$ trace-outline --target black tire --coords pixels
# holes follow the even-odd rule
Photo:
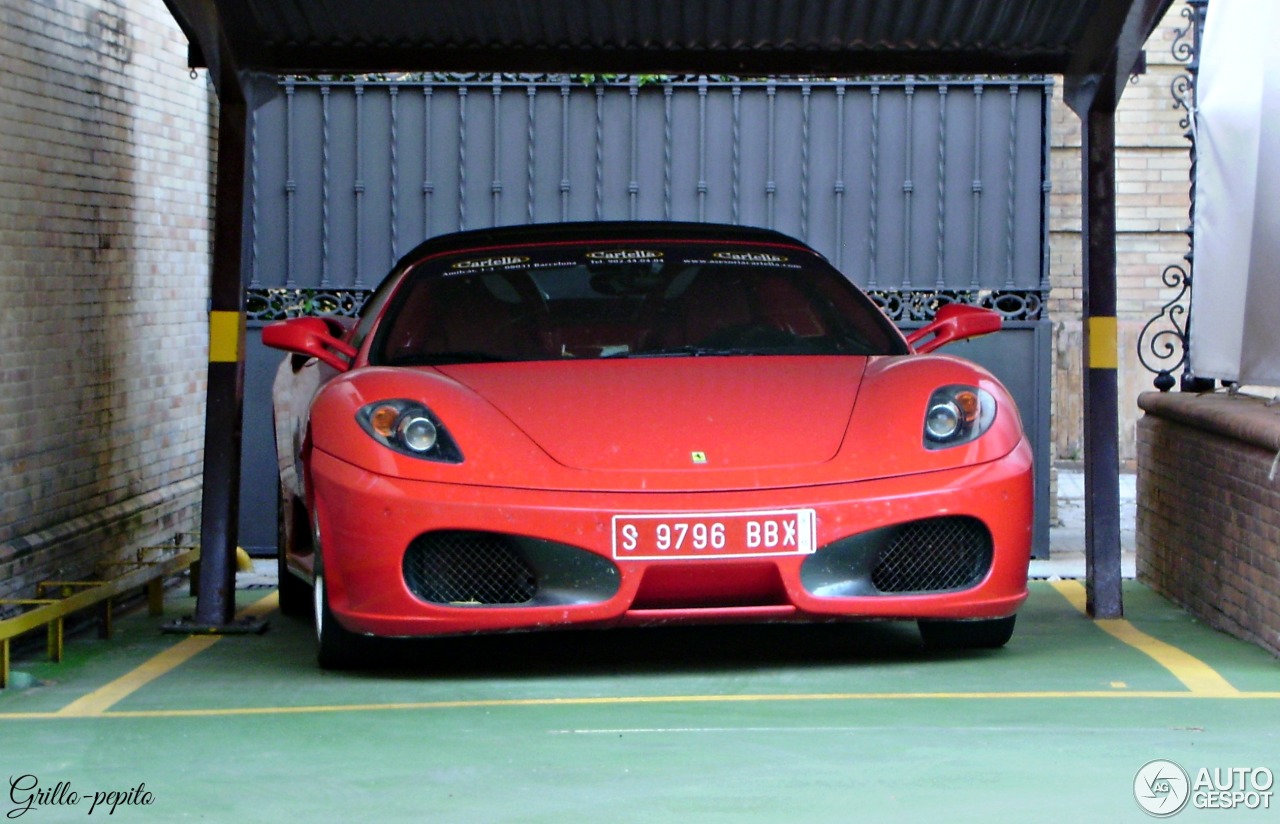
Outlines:
[[[311,588],[302,579],[290,572],[287,566],[286,556],[290,543],[288,530],[293,516],[291,501],[286,503],[286,494],[278,487],[277,510],[277,563],[279,608],[282,614],[291,617],[308,617],[312,610],[312,597]]]
[[[318,660],[320,668],[330,670],[344,670],[359,667],[363,663],[365,646],[363,637],[347,630],[338,623],[330,608],[323,574],[317,574],[313,590]]]
[[[919,631],[926,646],[934,649],[949,650],[976,649],[994,649],[1002,647],[1010,640],[1014,630],[1016,615],[997,619],[967,621],[955,620],[918,620]]]

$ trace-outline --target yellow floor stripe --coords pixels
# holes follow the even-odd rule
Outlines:
[[[685,703],[893,700],[1029,700],[1062,699],[1176,699],[1210,698],[1280,700],[1280,691],[1241,692],[1205,663],[1186,652],[1142,632],[1124,619],[1101,619],[1094,622],[1111,636],[1151,657],[1187,687],[1188,691],[1136,691],[1117,689],[1109,691],[1053,691],[789,694],[637,696],[472,700],[282,707],[241,707],[108,712],[110,708],[140,688],[214,645],[222,636],[192,636],[158,654],[134,670],[55,712],[0,713],[0,720],[44,720],[58,718],[139,718],[204,717],[516,707]],[[1086,589],[1077,581],[1049,582],[1080,614],[1086,614]],[[238,617],[260,617],[278,608],[278,593],[273,593],[239,612]]]
[[[1226,697],[1240,695],[1239,691],[1206,663],[1178,648],[1142,632],[1125,619],[1094,619],[1097,626],[1120,641],[1146,654],[1170,672],[1190,690],[1198,695]],[[1085,587],[1078,581],[1072,580],[1050,581],[1052,586],[1082,614],[1087,616]]]
[[[224,636],[217,635],[193,635],[154,656],[133,670],[69,704],[56,712],[57,716],[82,717],[99,715],[145,685],[174,669],[215,644]],[[260,617],[278,608],[278,593],[274,593],[252,604],[237,614],[237,618]]]
[[[282,706],[120,711],[74,716],[58,712],[0,713],[0,721],[45,720],[74,717],[104,719],[176,718],[350,713],[571,706],[706,703],[835,701],[972,700],[1100,700],[1106,699],[1177,700],[1225,699],[1230,700],[1280,700],[1280,691],[1213,693],[1184,691],[1151,691],[1092,690],[1088,691],[1053,691],[869,693],[634,696],[604,697],[456,700],[375,704]]]

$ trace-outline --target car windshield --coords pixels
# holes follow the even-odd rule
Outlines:
[[[863,355],[904,354],[907,350],[899,334],[865,295],[817,255],[802,248],[738,243],[646,242],[580,243],[482,250],[478,253],[432,257],[412,266],[379,325],[369,363],[385,365],[437,365],[480,362],[575,359],[771,355]]]

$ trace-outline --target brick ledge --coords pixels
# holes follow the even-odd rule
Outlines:
[[[1268,406],[1266,399],[1242,394],[1230,395],[1224,393],[1200,394],[1181,392],[1147,392],[1138,397],[1138,406],[1148,414],[1221,435],[1274,452],[1280,452],[1280,405]]]
[[[21,536],[0,544],[0,562],[13,561],[46,549],[53,545],[74,540],[91,533],[110,529],[116,525],[128,522],[151,510],[165,506],[175,501],[183,501],[183,506],[198,502],[203,483],[200,477],[180,481],[74,518],[36,533]]]

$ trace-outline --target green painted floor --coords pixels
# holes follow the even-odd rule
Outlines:
[[[1083,617],[1056,586],[1037,581],[1010,646],[1000,651],[944,654],[924,650],[912,624],[684,628],[448,639],[390,646],[384,667],[356,674],[324,673],[314,666],[309,625],[272,613],[266,635],[203,640],[190,658],[146,682],[153,655],[193,649],[187,639],[158,633],[159,624],[191,611],[191,600],[171,596],[164,619],[137,614],[118,621],[115,640],[72,639],[62,665],[27,657],[14,661],[17,686],[0,693],[0,813],[14,816],[35,781],[51,795],[16,818],[29,823],[85,820],[96,792],[104,796],[90,818],[107,816],[107,791],[153,802],[118,806],[110,820],[528,822],[1147,821],[1132,794],[1135,774],[1148,760],[1172,759],[1188,770],[1266,767],[1280,774],[1280,662],[1262,650],[1210,630],[1138,584],[1125,585],[1127,621],[1105,627]],[[1270,821],[1280,818],[1279,799],[1267,810],[1185,809],[1177,820]],[[238,592],[242,606],[271,595],[270,589]]]

